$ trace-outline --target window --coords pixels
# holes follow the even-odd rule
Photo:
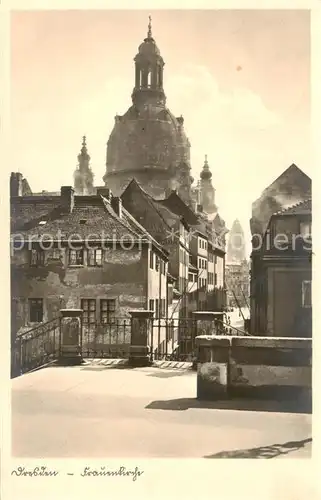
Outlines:
[[[192,256],[193,255],[189,254],[189,263],[192,264]]]
[[[149,301],[149,309],[150,311],[154,311],[154,301],[155,300],[151,299]]]
[[[59,249],[53,249],[52,255],[52,259],[60,259],[61,254]]]
[[[39,299],[34,298],[36,299],[29,299],[29,321],[32,322],[39,323],[43,321],[43,299]]]
[[[150,268],[153,269],[154,269],[154,254],[151,250],[150,252]]]
[[[159,301],[157,298],[155,301],[155,318],[157,319],[159,316]]]
[[[87,261],[88,266],[102,266],[102,249],[98,249],[94,250],[92,249],[88,249],[88,263]]]
[[[158,256],[156,256],[156,257],[155,269],[158,273],[160,265],[160,260]]]
[[[30,264],[31,266],[35,266],[44,265],[44,252],[43,250],[33,249],[30,252]]]
[[[311,222],[300,222],[300,235],[304,238],[311,238],[312,233]]]
[[[166,313],[166,300],[164,299],[160,299],[160,317],[163,318],[165,317]]]
[[[84,263],[84,253],[82,249],[78,250],[70,250],[69,255],[69,265],[83,265]]]
[[[214,257],[213,253],[209,252],[209,262],[214,262]]]
[[[203,259],[199,258],[198,265],[199,268],[203,267],[202,266],[202,260]]]
[[[83,322],[86,323],[95,323],[96,321],[96,300],[94,299],[85,299],[81,300],[81,308],[83,311]]]
[[[312,306],[312,285],[311,287],[312,282],[310,281],[303,281],[302,284],[302,307],[307,308],[313,307]]]
[[[193,282],[193,275],[194,274],[190,273],[189,272],[188,277],[189,282]]]
[[[215,273],[214,278],[214,285],[217,285],[217,273]]]
[[[111,324],[115,323],[116,301],[115,299],[101,299],[100,302],[100,322],[102,323],[106,323]]]
[[[204,268],[207,269],[207,262],[208,261],[204,260]]]

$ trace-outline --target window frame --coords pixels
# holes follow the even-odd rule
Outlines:
[[[45,264],[45,253],[43,249],[34,248],[30,250],[29,259],[29,264],[31,267],[35,267],[42,266]],[[36,255],[35,262],[33,262],[33,255]]]
[[[101,325],[102,324],[115,324],[116,320],[116,299],[112,298],[102,298],[99,303],[100,307],[99,316]],[[106,319],[107,321],[102,320],[106,314]],[[104,303],[106,303],[106,308],[103,307]]]
[[[97,320],[97,308],[96,299],[90,298],[84,298],[82,299],[81,300],[81,308],[83,312],[82,319],[83,323],[88,325],[92,324],[96,324]],[[90,313],[94,313],[94,320],[90,322]],[[94,304],[94,308],[90,310],[90,304]],[[84,307],[85,304],[87,304],[87,307]]]
[[[29,298],[28,300],[28,304],[29,322],[32,323],[41,323],[43,322],[44,312],[44,302],[42,298]],[[42,307],[38,309],[38,312],[41,311],[41,319],[32,319],[32,302],[38,302],[41,306]],[[37,308],[33,310],[33,312],[37,311]]]
[[[307,309],[312,308],[312,280],[303,280],[301,286],[301,304],[302,308]],[[309,291],[310,297],[310,303],[308,304],[306,304],[306,297],[307,291],[304,289],[306,285],[308,285],[310,289]]]
[[[88,249],[87,252],[87,266],[90,267],[102,267],[103,263],[103,250],[100,248],[96,249]],[[99,263],[99,259],[97,259],[97,252],[100,252],[100,261]],[[91,262],[91,253],[93,253],[94,256]]]
[[[83,267],[84,265],[85,260],[84,249],[80,248],[82,249],[69,249],[68,259],[68,263],[70,267],[76,267],[78,266]],[[71,256],[74,251],[76,255],[76,261],[77,262],[73,263],[72,262]],[[81,257],[81,263],[77,261],[77,253],[80,253]]]
[[[150,251],[149,260],[149,265],[150,269],[154,270],[154,253],[151,249]]]

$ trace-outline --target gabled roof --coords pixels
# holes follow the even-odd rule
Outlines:
[[[194,211],[183,201],[175,191],[174,191],[165,199],[158,202],[170,209],[171,211],[179,216],[183,217],[186,222],[190,225],[197,224],[198,222],[198,218]]]
[[[309,198],[282,210],[278,211],[273,214],[273,216],[282,215],[307,215],[311,214],[312,210],[312,200],[313,199]]]
[[[287,179],[287,182],[298,183],[303,185],[306,190],[311,184],[311,178],[304,173],[298,166],[293,163],[284,171],[268,186],[264,189],[263,193],[272,189],[273,189],[275,185],[279,186],[279,182],[283,179]]]
[[[113,210],[110,204],[101,196],[92,195],[94,196],[75,196],[74,201],[74,207],[71,213],[65,213],[60,205],[60,197],[50,203],[44,204],[43,200],[39,198],[37,203],[34,199],[21,197],[18,202],[12,202],[12,232],[19,232],[19,234],[26,238],[36,235],[40,237],[45,234],[50,235],[53,240],[60,239],[67,239],[73,235],[77,235],[77,239],[98,239],[111,240],[129,237],[135,240],[139,239],[139,233],[134,228],[130,228]],[[45,220],[45,224],[38,223]]]
[[[140,185],[134,178],[128,185],[121,196],[125,209],[159,242],[163,243],[168,239],[172,229],[181,219],[168,208],[152,198]]]

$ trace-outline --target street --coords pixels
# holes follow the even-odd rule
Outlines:
[[[14,457],[73,458],[128,457],[146,458],[150,457],[167,458],[216,458],[225,457],[236,458],[311,457],[311,415],[290,413],[270,402],[242,401],[200,402],[196,400],[196,373],[189,370],[177,368],[149,368],[133,369],[96,365],[88,365],[81,367],[53,367],[40,370],[12,380],[12,453]]]

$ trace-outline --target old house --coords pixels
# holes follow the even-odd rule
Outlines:
[[[110,323],[116,319],[125,317],[130,309],[148,309],[151,300],[157,302],[163,312],[167,306],[167,287],[168,253],[123,207],[121,199],[112,196],[110,190],[104,188],[94,195],[86,196],[76,196],[72,187],[62,187],[59,196],[19,195],[21,191],[17,183],[22,179],[14,173],[11,177],[11,236],[12,250],[11,267],[12,331],[13,339],[19,330],[28,329],[42,322],[46,322],[56,316],[61,308],[81,308],[84,312],[84,322],[95,324]]]
[[[175,288],[180,295],[179,304],[180,315],[185,317],[188,305],[187,294],[189,266],[189,227],[184,218],[171,211],[167,206],[159,201],[152,198],[139,184],[134,178],[123,193],[121,197],[123,205],[148,232],[167,250],[169,257],[169,272],[175,279]],[[160,316],[159,309],[156,308],[156,304],[153,304],[156,317]]]
[[[253,208],[252,229],[251,280],[251,333],[261,335],[310,337],[312,333],[312,309],[311,290],[312,268],[311,260],[312,248],[311,222],[312,218],[311,203],[311,181],[297,166],[291,166],[262,194],[260,201],[262,211],[258,210],[259,203],[255,202]]]

